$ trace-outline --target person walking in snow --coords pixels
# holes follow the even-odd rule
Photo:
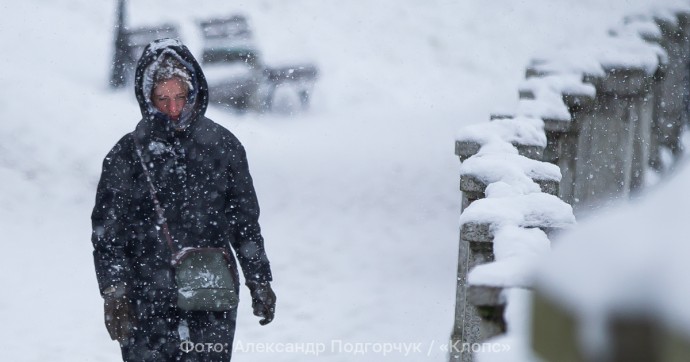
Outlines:
[[[272,276],[258,221],[259,207],[243,146],[231,132],[204,116],[208,102],[208,88],[202,69],[186,46],[176,39],[160,39],[147,45],[137,65],[135,76],[135,94],[143,116],[134,131],[121,138],[105,158],[92,215],[92,235],[93,253],[98,284],[104,300],[105,324],[112,339],[119,341],[124,361],[230,361],[236,321],[239,286],[238,261],[251,295],[254,314],[261,317],[260,324],[269,324],[274,317],[276,298],[270,284]]]

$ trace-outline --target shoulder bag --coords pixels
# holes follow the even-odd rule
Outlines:
[[[225,248],[198,247],[186,247],[176,251],[162,207],[157,197],[152,177],[143,159],[140,145],[135,137],[135,148],[145,174],[158,219],[158,225],[160,225],[172,255],[171,262],[175,275],[175,279],[178,291],[177,296],[177,304],[180,309],[187,311],[227,311],[237,307],[239,300],[236,290],[238,285],[236,278],[231,266],[231,256]]]

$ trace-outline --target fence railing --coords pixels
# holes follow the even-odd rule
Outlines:
[[[503,314],[509,301],[506,291],[511,288],[532,288],[534,260],[547,253],[554,234],[575,224],[575,216],[600,208],[613,201],[628,197],[659,178],[682,153],[681,132],[688,122],[688,108],[690,67],[690,7],[677,7],[626,17],[620,25],[595,43],[582,44],[554,55],[535,57],[526,70],[526,78],[518,90],[520,100],[514,114],[495,116],[488,122],[469,126],[457,132],[455,152],[460,159],[460,187],[463,197],[461,217],[455,323],[451,338],[454,346],[464,346],[450,351],[450,361],[473,361],[471,346],[507,332],[508,324]],[[559,361],[558,356],[549,355],[548,348],[539,351],[540,342],[535,340],[535,346],[546,360]]]

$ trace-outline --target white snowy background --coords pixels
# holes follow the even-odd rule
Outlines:
[[[292,116],[237,114],[211,106],[206,114],[235,133],[245,145],[262,209],[261,222],[274,274],[278,304],[275,322],[263,328],[252,315],[246,292],[240,306],[236,342],[287,344],[324,343],[328,349],[321,354],[235,352],[235,361],[379,361],[383,360],[442,361],[447,358],[441,347],[449,337],[453,323],[460,205],[457,158],[453,153],[455,131],[462,126],[487,120],[490,112],[515,109],[518,88],[530,56],[604,32],[628,14],[660,1],[656,0],[547,0],[513,1],[384,0],[376,1],[261,0],[251,1],[132,0],[128,10],[130,25],[152,25],[171,20],[182,26],[182,38],[198,56],[201,43],[195,20],[241,12],[248,16],[266,63],[276,65],[302,61],[315,61],[321,73],[309,111]],[[112,53],[115,1],[78,0],[3,1],[0,10],[0,361],[119,361],[119,349],[106,333],[91,255],[90,218],[102,159],[119,137],[132,130],[140,116],[132,90],[112,91],[106,86]],[[417,343],[422,351],[408,355],[357,354],[331,348],[333,343]]]

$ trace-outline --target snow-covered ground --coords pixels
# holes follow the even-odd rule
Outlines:
[[[531,55],[604,32],[627,14],[658,1],[651,0],[513,1],[382,0],[374,2],[364,1],[273,0],[249,1],[132,0],[129,10],[132,25],[176,21],[192,51],[199,50],[200,38],[194,20],[240,12],[248,16],[267,63],[276,65],[304,60],[317,62],[321,72],[310,111],[290,117],[231,113],[212,106],[206,114],[231,130],[245,143],[262,210],[261,222],[274,272],[278,304],[276,320],[261,328],[246,300],[240,305],[236,343],[269,343],[287,350],[322,343],[327,348],[320,354],[235,351],[235,360],[274,361],[361,361],[402,360],[404,353],[354,353],[354,343],[408,343],[416,348],[406,359],[442,361],[453,318],[459,213],[458,162],[452,151],[456,128],[488,119],[488,113],[515,108],[518,85]],[[132,129],[140,116],[131,90],[113,92],[107,87],[115,3],[84,0],[28,0],[3,2],[0,7],[0,234],[3,250],[0,254],[0,361],[118,361],[120,349],[106,336],[91,256],[90,215],[102,158],[119,137]]]

